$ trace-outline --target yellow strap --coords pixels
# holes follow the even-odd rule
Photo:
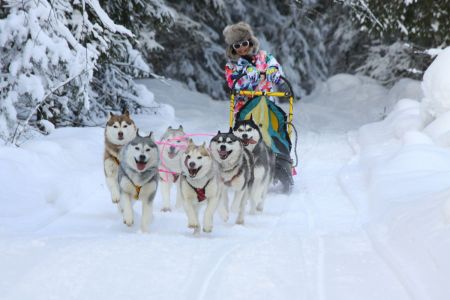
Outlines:
[[[140,189],[141,191],[141,186],[135,185],[136,194],[134,195],[134,199],[138,200],[139,199]]]

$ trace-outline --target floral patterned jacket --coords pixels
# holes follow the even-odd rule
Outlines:
[[[231,88],[235,79],[242,73],[249,64],[253,64],[260,73],[264,73],[270,67],[277,67],[282,76],[283,72],[281,66],[275,58],[270,54],[263,50],[259,50],[255,55],[248,57],[242,57],[236,62],[228,61],[225,67],[225,73],[228,86]],[[251,82],[244,76],[240,79],[239,79],[235,86],[236,89],[245,90],[250,90],[254,91],[258,86],[257,90],[266,91],[272,91],[272,83],[267,81],[258,87],[259,80]]]

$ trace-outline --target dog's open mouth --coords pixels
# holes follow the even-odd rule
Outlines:
[[[145,169],[147,162],[145,161],[141,161],[135,160],[136,164],[138,170],[141,171]]]
[[[252,138],[248,138],[250,139],[242,139],[242,141],[244,145],[244,146],[248,146],[250,144],[254,144],[258,143]]]
[[[199,170],[203,167],[200,166],[200,167],[196,169],[194,168],[190,168],[188,169],[190,177],[194,177],[198,174]]]
[[[232,153],[232,150],[228,151],[224,150],[220,150],[218,151],[220,159],[224,160],[228,158],[227,157]]]

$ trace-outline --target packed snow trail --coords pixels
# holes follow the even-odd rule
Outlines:
[[[340,170],[353,155],[344,130],[322,130],[311,123],[317,114],[333,123],[339,122],[339,116],[330,110],[330,115],[313,106],[298,106],[295,121],[301,135],[298,144],[300,161],[293,191],[289,196],[270,193],[264,213],[259,215],[247,215],[245,226],[234,225],[235,214],[225,225],[216,214],[213,233],[194,236],[186,224],[186,216],[182,210],[165,213],[161,212],[161,197],[158,192],[154,208],[154,218],[149,234],[139,234],[140,204],[135,205],[136,221],[132,228],[124,226],[116,207],[111,203],[104,179],[102,166],[103,128],[67,128],[58,130],[50,136],[31,141],[25,149],[37,155],[52,145],[54,165],[46,166],[62,172],[57,175],[64,184],[50,194],[47,205],[52,207],[43,213],[36,209],[23,209],[22,213],[9,218],[2,216],[0,252],[0,293],[3,299],[301,299],[309,300],[338,299],[409,299],[414,298],[398,277],[397,273],[380,256],[360,224],[356,210],[340,188],[337,178]],[[135,116],[138,126],[143,129],[154,130],[159,137],[168,125],[176,126],[181,123],[188,133],[227,131],[228,103],[210,101],[206,96],[185,90],[176,82],[169,88],[157,80],[149,83],[159,102],[171,104],[175,109],[175,119],[146,115]],[[66,193],[62,187],[67,187],[71,193]]]

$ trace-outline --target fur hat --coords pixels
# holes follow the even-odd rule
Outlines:
[[[247,40],[250,42],[250,47],[249,55],[253,55],[257,53],[259,49],[259,42],[255,36],[250,25],[244,22],[240,22],[235,24],[226,26],[223,32],[224,37],[227,44],[226,54],[228,58],[234,60],[238,60],[240,56],[235,51],[232,46],[234,43],[241,42]]]

